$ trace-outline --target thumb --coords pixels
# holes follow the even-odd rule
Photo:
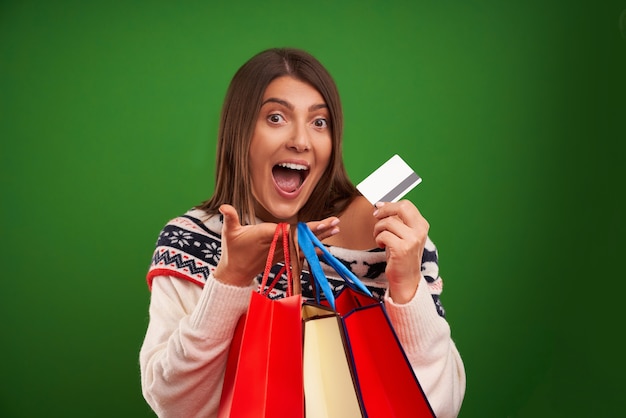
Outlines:
[[[238,214],[236,210],[232,205],[224,204],[219,207],[219,211],[224,217],[224,232],[229,232],[234,230],[241,226],[240,223]]]

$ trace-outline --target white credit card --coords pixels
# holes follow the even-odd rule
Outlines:
[[[357,185],[357,189],[363,194],[366,199],[374,205],[378,202],[395,202],[399,200],[422,181],[422,180],[400,156],[395,155],[387,161],[361,182]]]

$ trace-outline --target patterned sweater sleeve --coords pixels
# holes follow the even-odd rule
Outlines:
[[[221,284],[210,275],[203,288],[189,281],[169,276],[158,276],[153,278],[149,312],[150,320],[140,354],[141,383],[144,397],[159,417],[216,417],[220,399],[227,356],[234,329],[239,318],[246,310],[254,284],[246,288],[242,288]]]

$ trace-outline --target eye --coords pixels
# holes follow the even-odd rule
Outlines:
[[[313,121],[313,125],[317,128],[323,129],[328,127],[328,123],[327,119],[323,118],[318,118]]]
[[[282,115],[274,113],[275,114],[270,114],[267,118],[268,121],[273,124],[279,124],[284,122],[284,118]]]

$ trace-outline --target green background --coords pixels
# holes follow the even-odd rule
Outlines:
[[[140,391],[138,353],[146,327],[149,295],[144,278],[158,232],[166,221],[208,197],[213,190],[214,150],[220,107],[228,82],[238,67],[254,53],[272,46],[295,46],[309,50],[329,68],[341,91],[346,117],[345,150],[348,173],[356,183],[395,152],[403,156],[425,180],[408,196],[429,220],[446,285],[443,300],[467,373],[467,391],[460,417],[529,417],[616,416],[623,412],[624,377],[622,292],[624,150],[626,135],[626,1],[341,1],[293,2],[263,1],[72,1],[23,1],[0,1],[0,138],[1,205],[0,370],[0,416],[127,417],[153,416]]]

